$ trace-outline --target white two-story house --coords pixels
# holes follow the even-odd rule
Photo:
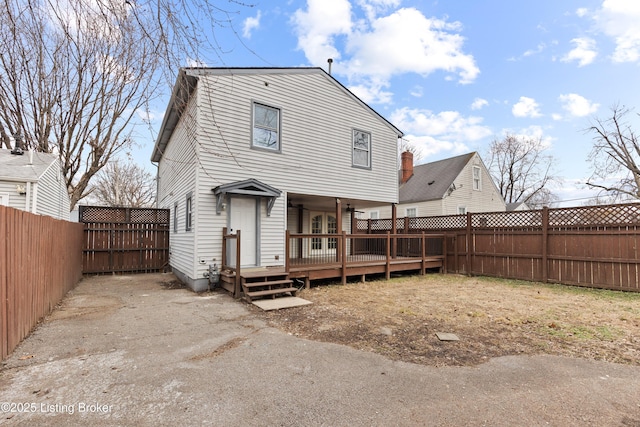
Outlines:
[[[353,210],[398,203],[396,146],[403,133],[358,98],[333,77],[320,68],[186,68],[180,70],[152,156],[152,161],[158,164],[158,207],[170,209],[172,221],[170,240],[170,265],[177,276],[196,291],[207,289],[207,267],[222,260],[223,228],[229,233],[241,230],[241,264],[243,268],[284,266],[285,232],[322,234],[348,232]],[[326,238],[313,240],[313,247],[304,250],[319,250],[333,241]]]

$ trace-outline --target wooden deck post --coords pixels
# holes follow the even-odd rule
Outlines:
[[[239,298],[240,294],[241,286],[240,287],[241,279],[241,231],[237,229],[236,234],[236,270],[235,281],[234,294],[234,298]]]
[[[386,280],[390,280],[390,263],[391,255],[390,257],[391,245],[391,236],[389,232],[387,232],[386,245],[386,263],[385,274]]]
[[[393,203],[392,206],[392,216],[391,233],[395,235],[396,233],[397,235],[397,207],[395,203]],[[397,253],[397,239],[393,239],[392,245],[391,256],[396,259]]]
[[[290,234],[289,230],[286,230],[285,233],[285,263],[285,271],[288,275],[289,272],[290,262],[290,252],[291,254],[290,247]]]
[[[347,278],[347,262],[346,249],[347,245],[346,232],[343,231],[341,234],[341,238],[340,247],[343,249],[341,250],[342,256],[341,260],[342,268],[342,284],[346,286]]]

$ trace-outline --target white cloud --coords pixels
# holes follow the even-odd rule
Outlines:
[[[482,125],[482,118],[472,116],[464,117],[457,111],[444,111],[436,114],[429,110],[405,108],[393,112],[389,118],[392,122],[406,133],[406,138],[419,148],[425,157],[443,151],[454,151],[454,153],[461,153],[469,151],[468,144],[490,136],[493,132],[486,126]]]
[[[410,95],[418,98],[422,97],[424,93],[424,90],[422,86],[418,85],[417,85],[410,89]]]
[[[612,56],[613,62],[635,62],[640,60],[640,24],[640,2],[636,0],[603,0],[601,9],[596,12],[594,18],[599,28],[608,36],[614,39],[616,46],[615,50]]]
[[[243,27],[243,36],[246,38],[250,38],[251,34],[254,29],[258,29],[260,27],[261,13],[260,9],[255,17],[249,17],[245,19]]]
[[[599,107],[599,104],[593,103],[587,99],[577,94],[572,93],[560,95],[558,99],[562,104],[562,108],[569,113],[570,116],[577,117],[584,117],[596,112]]]
[[[358,31],[349,35],[346,51],[352,55],[348,67],[348,73],[354,75],[373,74],[385,79],[397,74],[412,72],[427,75],[439,70],[457,74],[461,84],[471,83],[477,76],[479,71],[472,56],[462,53],[463,37],[453,31],[460,30],[460,24],[447,22],[442,20],[426,18],[421,12],[413,8],[399,9],[393,14],[373,20],[369,31]]]
[[[588,13],[588,9],[586,8],[578,8],[576,11],[576,15],[579,17],[583,17],[587,15]]]
[[[596,44],[594,39],[583,37],[585,38],[575,38],[570,41],[576,46],[561,59],[564,62],[578,61],[578,66],[581,67],[592,63],[597,55],[597,51],[595,47]]]
[[[529,139],[540,140],[544,149],[551,148],[554,138],[545,134],[544,130],[541,126],[533,125],[525,128],[517,129],[503,129],[503,135],[512,135],[522,139]]]
[[[539,106],[537,102],[532,98],[521,96],[518,103],[514,104],[512,108],[512,112],[514,116],[519,117],[529,117],[533,118],[540,117]]]
[[[293,15],[292,23],[298,36],[298,47],[303,50],[309,62],[315,65],[324,65],[327,58],[337,59],[345,55],[343,60],[334,62],[334,73],[346,75],[352,87],[367,88],[372,98],[383,99],[390,103],[391,97],[374,95],[383,93],[380,89],[386,87],[392,77],[408,73],[414,73],[426,76],[437,71],[444,71],[449,77],[454,76],[459,83],[466,84],[473,82],[480,72],[473,57],[463,51],[464,37],[460,36],[461,23],[426,17],[419,11],[413,8],[402,8],[385,15],[377,15],[391,8],[395,8],[400,4],[400,0],[361,0],[357,3],[365,12],[365,17],[356,21],[350,3],[346,0],[307,0],[307,10],[298,9]]]
[[[349,90],[353,93],[359,98],[363,101],[368,104],[374,104],[372,103],[383,104],[390,103],[392,99],[393,94],[390,92],[383,89],[389,85],[371,84],[366,84],[362,85],[355,85],[349,86]]]
[[[298,37],[298,47],[304,51],[308,60],[315,65],[324,64],[328,58],[339,59],[340,55],[334,44],[334,37],[341,35],[349,34],[352,30],[351,13],[351,3],[347,0],[307,0],[307,11],[298,9],[291,18]]]
[[[472,104],[471,105],[471,109],[473,110],[477,110],[481,109],[486,106],[490,104],[489,103],[487,100],[480,98],[475,98]]]

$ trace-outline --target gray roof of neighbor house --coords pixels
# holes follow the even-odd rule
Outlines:
[[[151,158],[152,163],[160,161],[173,131],[179,120],[181,114],[178,107],[186,104],[197,84],[198,77],[204,75],[274,74],[283,73],[299,74],[304,73],[321,73],[340,89],[381,119],[401,137],[405,134],[402,132],[333,77],[320,67],[203,67],[188,67],[180,69],[161,127]]]
[[[31,153],[26,151],[21,155],[17,155],[11,154],[11,150],[5,149],[0,149],[0,180],[26,182],[37,182],[44,173],[53,163],[58,161],[58,155],[50,153],[35,152]]]
[[[414,166],[413,174],[408,181],[400,186],[399,191],[399,202],[401,203],[425,201],[442,199],[456,178],[475,154],[476,152],[466,154],[462,155],[429,163]]]
[[[511,203],[506,203],[506,211],[514,211],[521,207],[520,206],[524,205],[526,208],[526,210],[529,210],[528,205],[527,206],[525,202],[515,202]]]

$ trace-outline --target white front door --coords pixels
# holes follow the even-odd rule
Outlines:
[[[311,234],[335,234],[337,230],[337,222],[334,214],[318,212],[311,212]],[[317,237],[311,238],[311,253],[316,255],[335,254],[337,244],[337,240],[335,238]]]
[[[246,267],[257,266],[258,252],[258,238],[257,231],[258,227],[257,218],[257,203],[259,199],[246,197],[231,197],[230,206],[228,210],[229,220],[229,232],[234,235],[239,229],[241,232],[241,266]],[[229,260],[235,260],[235,252],[229,255]]]

